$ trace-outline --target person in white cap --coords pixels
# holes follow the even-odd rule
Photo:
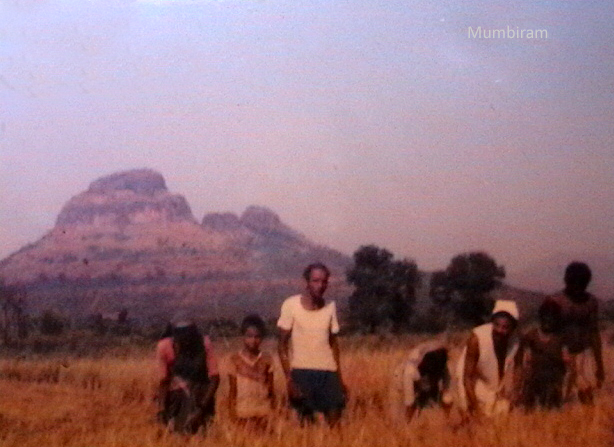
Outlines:
[[[516,333],[519,316],[518,307],[514,301],[506,300],[497,300],[492,313],[491,322],[474,328],[458,362],[456,373],[459,407],[473,417],[492,416],[509,411],[513,390],[514,357],[518,348],[518,340]]]

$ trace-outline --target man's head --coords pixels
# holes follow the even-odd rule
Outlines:
[[[508,340],[516,329],[519,316],[518,308],[515,302],[510,300],[497,300],[493,311],[491,320],[493,325],[493,340],[501,342]]]
[[[307,283],[306,286],[310,296],[315,299],[322,299],[328,285],[328,280],[330,276],[330,271],[324,264],[318,263],[308,265],[302,274]]]
[[[591,280],[592,276],[591,270],[586,263],[580,262],[571,262],[566,269],[564,279],[567,291],[573,293],[583,293],[586,289]]]

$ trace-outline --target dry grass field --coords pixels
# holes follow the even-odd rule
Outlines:
[[[167,433],[154,420],[155,407],[151,398],[154,385],[152,354],[135,349],[101,354],[90,358],[53,357],[29,358],[4,358],[0,360],[0,443],[3,447],[60,446],[80,447],[99,446],[103,447],[148,446],[154,447],[204,445],[224,447],[267,447],[324,445],[328,447],[415,446],[481,446],[548,447],[581,446],[601,447],[613,445],[614,412],[612,407],[614,348],[605,343],[607,383],[592,408],[570,403],[563,410],[550,412],[538,411],[531,414],[513,413],[504,419],[489,422],[460,425],[460,415],[453,413],[448,421],[440,410],[428,410],[409,425],[398,426],[387,415],[386,399],[391,373],[395,365],[404,358],[408,349],[421,339],[416,336],[404,336],[399,338],[351,337],[342,339],[342,360],[346,381],[351,394],[341,427],[332,430],[321,424],[301,429],[282,401],[278,414],[267,431],[252,432],[228,421],[226,408],[227,382],[224,376],[217,397],[217,417],[210,429],[191,438]],[[214,341],[220,359],[238,347],[239,339]],[[277,373],[279,398],[284,398],[279,367]],[[274,340],[266,340],[264,348],[274,352]],[[464,336],[458,336],[454,343],[458,346]],[[458,355],[458,348],[452,353]]]

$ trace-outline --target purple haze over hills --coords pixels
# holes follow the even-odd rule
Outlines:
[[[84,190],[92,179],[144,165],[164,174],[170,190],[185,196],[197,220],[211,212],[239,213],[252,203],[264,204],[282,215],[285,223],[313,240],[349,254],[362,244],[375,243],[392,251],[398,257],[412,257],[424,271],[444,268],[455,253],[485,249],[516,278],[516,274],[560,252],[607,258],[614,250],[614,110],[614,45],[614,3],[603,0],[592,2],[534,1],[355,1],[249,1],[177,0],[41,1],[3,1],[0,16],[0,258],[39,238],[52,226],[66,200]],[[507,26],[548,30],[548,39],[471,39],[467,27],[503,28]],[[552,270],[540,285],[553,288],[559,270]]]

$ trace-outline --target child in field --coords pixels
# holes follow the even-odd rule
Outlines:
[[[217,363],[211,342],[207,336],[203,336],[195,324],[185,316],[177,316],[165,332],[164,336],[158,343],[156,349],[156,359],[159,382],[157,396],[159,407],[158,418],[172,431],[189,434],[196,433],[201,426],[206,426],[213,416],[215,409],[215,395],[219,382],[219,376]]]
[[[441,406],[448,415],[452,402],[452,398],[449,392],[450,376],[447,365],[448,351],[442,342],[435,341],[421,343],[410,352],[406,361],[399,365],[395,371],[392,386],[390,392],[392,418],[398,420],[411,421],[416,412],[433,405]]]
[[[533,409],[536,405],[546,408],[556,408],[561,406],[564,399],[564,380],[567,370],[571,369],[571,358],[567,347],[564,343],[561,333],[561,308],[556,302],[546,301],[539,307],[539,327],[530,331],[522,337],[515,364],[520,368],[518,382],[522,382],[519,404],[528,409]]]
[[[229,412],[232,418],[243,424],[248,424],[260,427],[266,426],[268,419],[272,412],[274,405],[273,370],[273,359],[271,355],[260,350],[260,346],[266,329],[263,320],[257,315],[249,315],[242,321],[241,332],[243,336],[243,348],[230,356],[228,368],[229,386]]]

